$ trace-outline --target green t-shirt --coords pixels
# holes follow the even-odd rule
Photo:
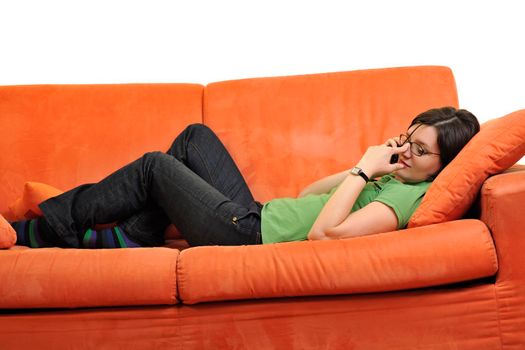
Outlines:
[[[313,194],[298,198],[282,198],[271,200],[263,205],[261,217],[262,244],[292,241],[307,240],[307,235],[323,207],[339,186],[337,186],[325,194]],[[357,211],[373,201],[384,203],[393,209],[398,219],[398,229],[404,228],[421,201],[431,183],[426,181],[415,184],[402,183],[394,178],[390,173],[378,179],[368,182],[365,186],[352,207],[351,212]]]

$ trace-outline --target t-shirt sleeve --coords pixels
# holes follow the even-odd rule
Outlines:
[[[397,217],[398,221],[397,229],[401,229],[406,227],[410,218],[421,202],[428,187],[411,186],[400,184],[393,184],[390,186],[386,186],[374,200],[382,203],[393,209]]]

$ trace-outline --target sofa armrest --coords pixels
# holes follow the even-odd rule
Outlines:
[[[519,280],[525,285],[525,169],[525,165],[516,165],[505,172],[491,177],[486,180],[481,189],[481,220],[490,228],[496,247],[500,267],[497,276],[499,282]]]
[[[478,220],[470,219],[449,222],[404,230],[340,240],[302,241],[260,245],[195,247],[180,252],[177,268],[179,298],[186,304],[210,301],[274,297],[346,294],[391,291],[441,285],[495,275],[498,267],[494,245],[487,226]]]

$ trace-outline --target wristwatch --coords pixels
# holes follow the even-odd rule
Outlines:
[[[364,173],[362,169],[358,167],[353,167],[350,171],[350,173],[354,175],[358,175],[362,177],[365,181],[366,182],[370,181],[369,180],[368,176]]]

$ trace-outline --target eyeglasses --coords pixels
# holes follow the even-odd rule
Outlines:
[[[398,147],[399,147],[403,146],[407,141],[410,145],[410,149],[412,154],[416,156],[420,157],[427,154],[440,155],[439,153],[435,153],[427,151],[419,144],[415,142],[410,141],[410,136],[412,135],[401,134],[399,137],[399,141],[401,144],[398,143]]]

